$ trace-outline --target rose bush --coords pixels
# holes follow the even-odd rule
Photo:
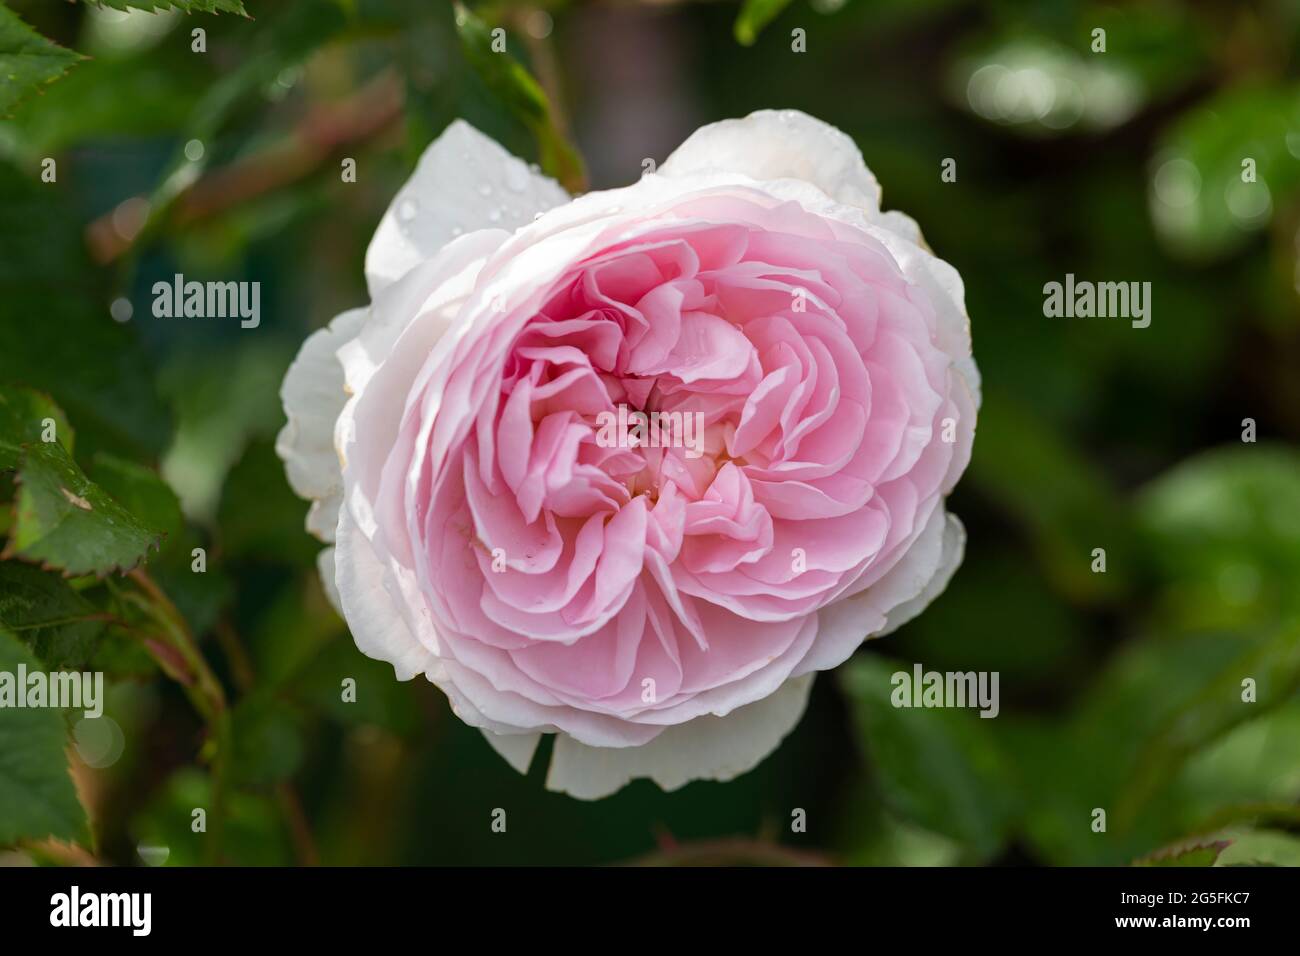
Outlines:
[[[423,673],[515,768],[526,770],[542,733],[557,733],[547,786],[584,798],[601,797],[642,776],[670,789],[696,778],[729,779],[763,760],[799,720],[815,673],[838,666],[867,638],[897,628],[941,592],[961,559],[964,532],[943,503],[968,462],[980,392],[959,275],[925,248],[915,222],[879,208],[879,187],[849,137],[804,114],[785,111],[705,126],[635,185],[574,198],[462,122],[453,123],[430,147],[384,217],[365,257],[371,307],[345,313],[306,341],[281,390],[288,420],[277,444],[296,492],[313,500],[307,528],[327,542],[320,571],[363,653],[390,662],[401,680]],[[598,421],[619,409],[699,416],[703,454],[671,445],[600,441]]]

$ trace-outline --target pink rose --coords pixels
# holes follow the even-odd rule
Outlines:
[[[461,121],[433,142],[382,221],[365,259],[372,306],[345,313],[308,339],[282,386],[288,422],[277,443],[295,491],[314,500],[307,527],[333,545],[320,566],[361,651],[392,664],[400,680],[423,673],[514,767],[525,771],[542,733],[557,733],[547,786],[584,798],[602,797],[643,776],[670,790],[696,778],[730,779],[759,763],[799,721],[815,673],[838,666],[865,640],[908,621],[943,589],[960,561],[965,534],[943,504],[968,461],[980,391],[959,275],[925,248],[913,220],[879,210],[879,187],[849,137],[803,114],[785,110],[710,125],[693,134],[658,170],[631,186],[573,198]]]

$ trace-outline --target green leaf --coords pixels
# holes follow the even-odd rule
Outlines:
[[[1277,866],[1300,867],[1300,837],[1290,834],[1273,830],[1255,830],[1232,834],[1232,845],[1222,852],[1217,862],[1217,866]]]
[[[186,44],[182,54],[167,48],[149,50],[147,55],[127,57],[102,56],[86,61],[37,99],[25,103],[14,113],[13,124],[23,157],[34,164],[40,157],[55,156],[72,146],[91,140],[120,140],[181,135],[193,107],[206,90],[211,76],[199,65],[186,64],[179,56],[192,57]]]
[[[1168,848],[1134,861],[1133,865],[1137,867],[1204,867],[1213,866],[1223,851],[1229,846],[1231,841],[1222,840],[1205,843],[1193,843]]]
[[[1300,453],[1289,447],[1243,444],[1213,450],[1186,460],[1148,485],[1139,496],[1137,513],[1165,587],[1160,608],[1176,628],[1243,628],[1272,625],[1284,615],[1300,613]]]
[[[1293,624],[1282,628],[1256,649],[1249,649],[1197,690],[1183,705],[1166,718],[1142,748],[1126,790],[1115,814],[1119,824],[1126,824],[1197,751],[1242,723],[1262,716],[1286,703],[1300,688],[1300,624]],[[1255,702],[1243,702],[1243,678],[1255,681],[1257,697]]]
[[[87,820],[68,772],[65,750],[67,744],[65,723],[60,711],[52,708],[18,708],[7,706],[0,708],[0,846],[12,845],[20,840],[52,837],[73,841],[85,836]],[[0,629],[0,675],[17,675],[20,664],[29,672],[42,670],[42,665],[16,637]]]
[[[848,698],[858,738],[869,758],[886,803],[896,812],[928,830],[963,842],[979,860],[993,856],[1005,841],[1015,810],[1014,793],[1001,755],[986,720],[973,711],[961,708],[898,708],[893,705],[891,676],[901,670],[911,679],[911,667],[871,654],[859,654],[840,670],[841,687]]]
[[[157,555],[149,557],[149,574],[175,604],[196,635],[202,635],[215,623],[221,608],[229,599],[230,584],[215,561],[202,572],[194,571],[194,549],[199,546],[210,549],[205,538],[184,522],[179,500],[169,485],[152,469],[101,452],[91,462],[91,477],[148,528],[162,532],[165,536]],[[147,665],[147,657],[141,655],[138,639],[110,630],[101,659],[107,661],[110,652],[118,662]]]
[[[774,19],[790,4],[791,0],[746,0],[735,22],[734,31],[737,41],[748,47],[754,43],[762,29]]]
[[[0,561],[0,628],[19,637],[44,664],[53,669],[81,670],[95,651],[103,626],[96,608],[59,575],[17,561]]]
[[[1229,825],[1278,826],[1300,826],[1300,695],[1279,708],[1239,725],[1190,758],[1176,780],[1177,800],[1188,808],[1180,816],[1187,821],[1187,833],[1210,833]],[[1170,809],[1172,800],[1161,798],[1161,810]]]
[[[187,14],[196,13],[228,13],[248,17],[242,0],[85,0],[85,2],[102,7],[106,7],[122,11],[138,10],[150,12],[163,12],[175,9]]]
[[[458,2],[455,6],[456,26],[466,58],[488,88],[535,137],[538,143],[540,164],[543,170],[573,192],[585,189],[585,172],[581,158],[558,129],[550,102],[542,87],[509,52],[494,51],[492,33],[482,21]]]
[[[0,76],[4,81],[0,86],[0,116],[8,116],[18,103],[65,73],[68,68],[82,58],[79,54],[61,47],[37,33],[4,5],[0,4]]]
[[[160,534],[143,523],[87,478],[61,445],[41,443],[29,446],[18,474],[18,495],[15,502],[14,523],[4,556],[21,558],[65,571],[70,576],[126,571],[135,568],[160,541]]]
[[[98,453],[91,460],[91,474],[95,482],[147,527],[163,533],[171,539],[179,536],[184,524],[178,497],[156,471],[140,464],[105,453]]]
[[[53,438],[69,451],[73,448],[73,432],[62,411],[48,396],[30,389],[7,384],[0,384],[0,470],[18,468],[23,447],[32,443],[43,441],[47,430],[47,423],[53,423]]]
[[[1151,165],[1150,211],[1159,235],[1173,251],[1191,259],[1208,259],[1237,251],[1257,232],[1268,226],[1274,210],[1285,208],[1300,189],[1300,166],[1294,155],[1296,132],[1300,125],[1300,86],[1285,89],[1233,86],[1183,114],[1164,137]]]
[[[1040,853],[1055,864],[1119,865],[1188,834],[1214,830],[1217,810],[1257,800],[1293,801],[1300,792],[1300,751],[1294,743],[1300,718],[1294,697],[1300,652],[1295,633],[1281,630],[1271,634],[1152,634],[1131,638],[1065,720],[1010,721],[1000,740],[1014,758],[1026,791],[1026,831]],[[1107,810],[1107,832],[1096,834],[1089,825],[1094,808]],[[1242,701],[1242,680],[1247,676],[1257,681],[1257,701]]]

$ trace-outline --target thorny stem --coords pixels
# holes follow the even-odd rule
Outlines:
[[[207,725],[208,738],[203,751],[210,764],[212,777],[212,824],[208,844],[209,862],[220,863],[227,782],[232,741],[232,726],[224,690],[199,649],[186,621],[173,602],[143,569],[137,568],[128,575],[148,599],[135,601],[163,630],[167,648],[175,652],[183,663],[191,680],[179,679],[186,694]],[[155,647],[150,647],[160,664],[174,677],[174,663],[163,659]]]
[[[193,679],[191,694],[196,708],[204,718],[210,722],[227,708],[224,690],[199,650],[184,618],[171,600],[143,569],[136,569],[128,574],[150,600],[138,603],[162,627],[172,649],[178,653]]]

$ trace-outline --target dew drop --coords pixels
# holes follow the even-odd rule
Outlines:
[[[408,222],[414,219],[418,212],[418,205],[413,199],[404,199],[399,203],[398,210],[398,217],[402,220]]]
[[[506,172],[506,184],[508,188],[516,192],[521,192],[525,190],[529,179],[527,170],[522,163],[512,163],[508,165]]]

